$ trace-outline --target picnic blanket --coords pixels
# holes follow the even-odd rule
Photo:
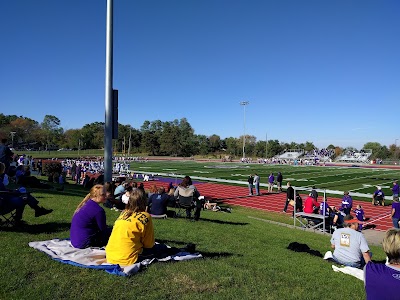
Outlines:
[[[103,248],[92,247],[83,249],[75,248],[72,245],[69,239],[53,239],[51,240],[31,242],[30,241],[29,246],[45,253],[55,260],[63,263],[85,268],[89,268],[103,270],[111,274],[122,276],[129,276],[134,274],[143,268],[157,261],[161,262],[172,261],[180,261],[193,259],[202,257],[200,253],[179,252],[173,255],[160,259],[155,258],[151,259],[146,259],[130,266],[122,267],[117,264],[111,264],[107,263],[105,249]]]
[[[345,274],[351,275],[362,281],[364,281],[364,270],[353,267],[346,266],[342,267],[337,267],[339,266],[332,265],[332,267],[333,271],[337,272],[341,272]],[[333,259],[333,255],[331,251],[327,251],[324,256],[324,259],[327,260],[329,259]]]

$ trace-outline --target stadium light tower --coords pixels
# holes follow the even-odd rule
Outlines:
[[[11,131],[13,132],[10,132],[12,140],[12,148],[14,148],[14,137],[16,133],[17,132]]]
[[[244,124],[243,141],[243,158],[245,158],[245,140],[246,124],[246,107],[249,103],[249,101],[242,101],[241,100],[240,105],[243,106],[244,110]]]

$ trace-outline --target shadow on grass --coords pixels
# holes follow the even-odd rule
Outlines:
[[[223,220],[210,219],[199,217],[201,218],[197,221],[196,222],[200,222],[202,221],[214,223],[220,224],[233,225],[248,225],[249,223],[240,222],[222,221]],[[183,216],[176,216],[175,219],[187,219],[188,223],[190,221],[193,221],[194,223],[194,219]]]
[[[209,252],[199,251],[200,254],[205,258],[215,258],[230,257],[235,255],[236,256],[242,257],[244,255],[240,254],[236,254],[227,252]]]
[[[16,232],[25,232],[30,234],[34,234],[51,233],[62,232],[70,229],[71,223],[67,222],[47,222],[49,223],[39,224],[23,224],[25,225],[19,227],[15,227],[1,228],[1,231]]]
[[[226,221],[212,219],[200,218],[199,222],[200,221],[203,221],[208,222],[220,224],[233,225],[248,225],[249,223],[240,222],[236,222]]]
[[[226,252],[213,252],[197,251],[197,250],[195,251],[199,253],[205,258],[210,258],[229,257],[234,255],[239,256],[244,256],[242,255]],[[178,245],[183,245],[188,246],[192,244],[190,243],[189,243],[181,241],[171,240],[167,240],[157,239],[156,242],[168,245],[169,246],[173,244]],[[183,246],[182,249],[184,248]]]

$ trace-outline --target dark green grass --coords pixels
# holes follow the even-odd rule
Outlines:
[[[65,192],[47,191],[39,191],[34,194],[45,207],[54,209],[53,213],[36,219],[32,210],[27,207],[24,216],[28,225],[20,230],[11,229],[0,231],[0,277],[2,281],[0,292],[0,299],[175,299],[321,299],[321,287],[328,285],[350,299],[364,299],[364,290],[362,281],[350,276],[333,272],[330,263],[310,254],[293,252],[286,249],[289,243],[295,241],[308,244],[310,248],[323,253],[330,249],[329,236],[312,233],[273,224],[262,220],[271,220],[291,224],[292,220],[288,216],[236,207],[231,214],[218,212],[203,211],[200,222],[191,222],[185,219],[154,220],[156,239],[172,246],[181,247],[191,242],[196,244],[197,250],[203,253],[204,259],[173,263],[156,263],[133,277],[127,278],[110,275],[103,271],[78,268],[51,260],[47,255],[29,247],[28,242],[69,237],[70,220],[77,204],[81,201],[86,191],[74,185],[66,185]],[[371,247],[376,261],[384,260],[384,254],[380,247]],[[106,210],[108,222],[111,226],[119,212]],[[325,292],[322,299],[336,299],[338,294]]]

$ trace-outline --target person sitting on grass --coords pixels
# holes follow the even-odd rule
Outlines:
[[[147,198],[150,199],[150,198],[153,194],[157,194],[158,190],[158,188],[156,184],[152,184],[154,185],[151,185],[147,194]],[[164,190],[165,192],[165,189]]]
[[[130,196],[133,190],[133,187],[130,185],[128,185],[126,189],[124,194],[121,196],[121,200],[125,205],[128,204]]]
[[[106,191],[103,185],[93,185],[90,191],[78,206],[72,217],[70,235],[71,243],[75,248],[100,247],[105,246],[111,233],[111,229],[106,225],[106,215],[104,209],[99,205],[106,202]]]
[[[49,185],[50,184],[43,183],[36,177],[35,176],[31,176],[30,167],[28,166],[21,165],[17,167],[15,176],[17,184],[18,184],[26,188],[27,187],[45,189],[53,189],[53,186]]]
[[[360,221],[358,230],[361,231],[363,227],[362,221],[363,223],[366,219],[364,211],[361,205],[357,205],[356,209],[354,211],[355,214],[357,219]]]
[[[399,299],[399,289],[398,291],[400,274],[400,231],[397,229],[390,229],[385,234],[382,244],[383,249],[387,256],[387,264],[381,264],[370,262],[364,267],[364,280],[367,299],[375,299],[384,300]]]
[[[35,212],[35,217],[39,217],[50,213],[54,210],[44,208],[39,206],[39,201],[33,197],[30,193],[27,193],[25,188],[20,188],[17,190],[8,190],[5,186],[3,182],[5,169],[5,164],[0,162],[0,195],[2,198],[0,209],[3,212],[10,212],[16,209],[15,222],[14,226],[21,226],[25,224],[22,219],[25,206],[27,205],[32,208]]]
[[[365,264],[371,261],[371,254],[366,240],[364,236],[361,232],[357,231],[358,227],[358,220],[350,215],[344,216],[344,228],[336,229],[332,235],[331,242],[331,246],[334,250],[333,255],[333,260],[340,264],[347,266],[359,268],[363,268]]]
[[[137,189],[132,192],[125,210],[120,215],[114,223],[113,229],[106,248],[106,258],[108,263],[115,264],[122,266],[128,266],[147,258],[158,256],[167,249],[166,245],[160,244],[155,244],[154,229],[151,215],[146,210],[147,203],[145,194],[141,189]]]
[[[157,193],[151,195],[148,201],[148,206],[151,214],[154,215],[163,215],[167,213],[167,207],[170,197],[169,195],[165,193],[165,188],[163,187],[159,187],[157,191]]]

